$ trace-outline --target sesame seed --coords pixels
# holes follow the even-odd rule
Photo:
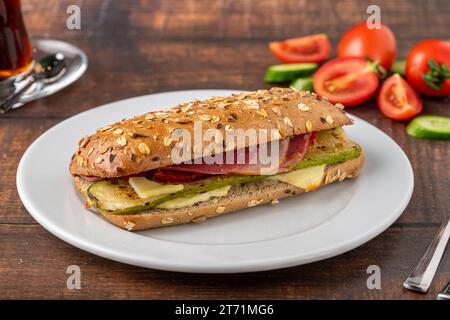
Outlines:
[[[141,153],[141,154],[148,155],[150,154],[150,149],[146,143],[140,143],[138,146],[138,148]]]
[[[336,103],[334,106],[337,108],[342,110],[343,108],[344,110],[344,105],[340,103]]]
[[[117,144],[118,144],[122,146],[126,146],[128,142],[126,138],[122,136],[120,137],[116,140]]]
[[[205,121],[209,121],[213,118],[209,115],[200,115],[199,118],[200,120]]]
[[[333,124],[334,121],[333,118],[329,115],[326,116],[326,120],[329,124]]]
[[[122,129],[117,129],[113,131],[113,134],[119,135],[123,134],[124,130]]]
[[[98,130],[104,132],[108,130],[112,129],[113,126],[111,125],[107,125],[109,126],[106,126]]]
[[[211,123],[216,123],[220,121],[220,117],[218,116],[212,116]]]
[[[169,224],[174,222],[174,219],[169,217],[167,218],[163,218],[161,222],[163,223],[161,224]]]
[[[312,124],[311,120],[308,120],[306,123],[306,128],[308,132],[312,132]]]
[[[253,109],[258,110],[260,107],[257,101],[255,100],[245,100],[244,103],[251,109]]]
[[[222,206],[220,206],[216,208],[216,213],[223,213],[224,212],[226,208]]]
[[[263,200],[263,199],[258,200],[254,199],[256,200],[252,200],[247,203],[247,207],[252,207],[256,206],[264,201]]]
[[[100,164],[102,162],[103,162],[104,159],[102,157],[98,157],[95,159],[95,163]]]
[[[279,203],[279,200],[277,199],[273,199],[271,202],[272,205],[275,205]]]
[[[257,114],[262,115],[260,116],[266,117],[268,116],[267,112],[263,109],[259,110],[257,110]]]
[[[301,104],[298,104],[298,109],[301,111],[309,111],[310,109],[310,107],[303,103],[299,103]]]
[[[343,174],[339,176],[339,181],[342,182],[346,177],[346,173],[344,172]]]
[[[89,143],[90,139],[89,138],[86,138],[82,139],[80,143],[80,147],[83,148]]]
[[[276,115],[281,116],[281,112],[279,108],[277,107],[273,107],[272,110]]]
[[[197,217],[193,219],[192,218],[192,222],[196,223],[205,221],[206,220],[206,216],[200,216],[198,217]]]
[[[134,229],[132,228],[134,228],[136,224],[132,222],[128,221],[129,222],[125,222],[124,221],[126,230],[130,231]]]
[[[291,121],[288,117],[285,117],[284,120],[284,124],[292,128],[293,126],[292,122]]]
[[[83,167],[87,165],[87,159],[81,158],[83,157],[79,157],[78,156],[77,161],[78,166],[79,166]]]
[[[172,139],[169,137],[164,137],[164,146],[170,146],[172,142]]]
[[[190,118],[186,117],[183,117],[175,119],[175,121],[176,123],[185,124],[192,122],[192,120]]]

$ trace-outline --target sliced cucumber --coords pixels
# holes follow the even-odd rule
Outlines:
[[[393,73],[397,73],[403,76],[405,75],[406,60],[396,60],[393,64],[391,68],[391,72]]]
[[[196,195],[204,192],[213,190],[221,188],[225,186],[241,184],[246,183],[259,181],[264,179],[269,176],[246,176],[234,175],[232,176],[224,176],[216,178],[209,179],[200,183],[200,185],[189,187],[176,193],[167,195],[157,199],[151,202],[150,206],[153,208],[164,202],[177,198],[182,197],[186,197]]]
[[[328,165],[340,163],[346,161],[357,158],[361,154],[361,150],[358,146],[354,145],[346,149],[338,152],[320,155],[304,160],[300,162],[289,165],[290,168],[297,170],[312,167],[323,165]]]
[[[87,194],[90,199],[96,208],[116,214],[127,214],[146,210],[154,208],[162,203],[176,198],[193,196],[205,192],[221,188],[225,186],[253,182],[265,179],[267,176],[239,176],[225,176],[201,180],[190,184],[186,184],[184,189],[174,193],[152,198],[140,199],[131,187],[123,182],[115,182],[107,180],[96,182],[89,187]]]
[[[313,91],[313,78],[311,77],[302,77],[304,78],[299,78],[295,80],[291,83],[291,87],[299,91]]]
[[[102,210],[114,212],[131,212],[147,206],[152,201],[156,198],[143,199],[139,198],[130,185],[124,180],[115,181],[107,180],[103,180],[93,183],[88,189],[87,193],[88,197],[94,205],[96,207]]]
[[[288,82],[300,77],[310,76],[317,68],[319,64],[313,63],[292,63],[290,64],[282,64],[270,66],[267,70],[265,75],[264,80],[269,83],[279,83]]]
[[[450,117],[443,116],[427,115],[423,116],[419,116],[413,119],[408,125],[406,129],[407,133],[414,138],[436,140],[450,140]]]

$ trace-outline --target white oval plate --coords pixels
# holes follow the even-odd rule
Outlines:
[[[46,229],[61,239],[77,247],[97,255],[121,262],[150,268],[184,272],[213,273],[230,273],[268,270],[299,265],[328,258],[350,250],[372,239],[392,224],[401,214],[410,200],[413,189],[413,172],[407,157],[396,143],[377,128],[354,116],[355,125],[345,127],[348,135],[362,146],[367,160],[359,178],[333,184],[318,190],[282,201],[278,205],[257,207],[208,220],[204,223],[183,225],[134,233],[125,231],[108,223],[101,217],[85,209],[83,201],[72,183],[68,168],[70,159],[81,137],[94,132],[98,128],[127,117],[192,100],[230,94],[236,91],[222,90],[190,90],[154,94],[116,102],[84,112],[62,122],[47,131],[28,148],[20,162],[17,174],[17,186],[20,197],[30,214]]]

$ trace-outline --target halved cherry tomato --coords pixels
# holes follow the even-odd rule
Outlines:
[[[450,95],[450,41],[446,41],[435,39],[430,39],[419,42],[410,52],[407,57],[406,68],[406,77],[408,81],[416,90],[425,95],[432,96],[445,96]]]
[[[386,25],[380,24],[380,29],[368,29],[366,22],[354,26],[345,32],[338,44],[338,57],[355,57],[364,58],[368,57],[373,61],[378,61],[382,67],[389,71],[395,59],[397,51],[395,37],[391,30]]]
[[[271,52],[281,61],[285,63],[308,62],[314,62],[319,63],[327,59],[331,52],[331,44],[326,34],[317,34],[315,35],[289,39],[279,42],[271,42],[269,45]]]
[[[369,99],[375,92],[379,84],[379,80],[369,63],[365,60],[360,58],[335,58],[321,66],[314,75],[313,82],[314,88],[317,94],[321,96],[326,96],[331,103],[342,103],[347,107],[359,104]]]
[[[388,117],[395,120],[406,120],[415,116],[421,112],[423,107],[421,98],[399,74],[394,74],[383,83],[377,97],[377,104],[382,113]]]

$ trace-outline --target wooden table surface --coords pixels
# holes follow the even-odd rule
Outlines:
[[[289,299],[433,299],[450,279],[450,249],[445,255],[428,294],[412,293],[402,288],[402,282],[423,254],[436,232],[442,218],[449,213],[449,184],[450,150],[448,142],[415,141],[405,134],[405,125],[387,119],[379,113],[373,101],[351,110],[356,115],[379,127],[396,141],[408,155],[415,173],[415,190],[410,204],[395,224],[375,239],[348,253],[318,263],[269,272],[229,275],[213,275],[187,274],[150,270],[110,261],[82,251],[56,238],[36,223],[23,206],[17,194],[15,180],[17,165],[26,148],[43,132],[63,120],[82,111],[113,101],[155,92],[199,88],[254,89],[269,87],[262,81],[265,67],[276,62],[266,47],[270,40],[324,32],[328,34],[335,47],[340,36],[348,27],[365,19],[367,6],[373,1],[240,0],[236,1],[188,0],[139,0],[90,1],[24,0],[23,10],[29,32],[33,38],[53,38],[68,41],[84,49],[90,60],[89,68],[82,79],[59,93],[32,103],[0,119],[0,298],[61,298],[206,299],[210,298]],[[397,38],[400,58],[404,56],[415,42],[430,37],[448,39],[450,27],[450,9],[447,1],[399,1],[377,1],[381,8],[382,21],[391,27]],[[425,113],[450,115],[449,97],[442,99],[424,99]],[[77,3],[81,8],[81,30],[66,30],[66,7]],[[81,268],[82,290],[69,290],[66,286],[66,267],[77,264]],[[366,285],[368,265],[378,265],[381,269],[381,290],[369,290]]]

